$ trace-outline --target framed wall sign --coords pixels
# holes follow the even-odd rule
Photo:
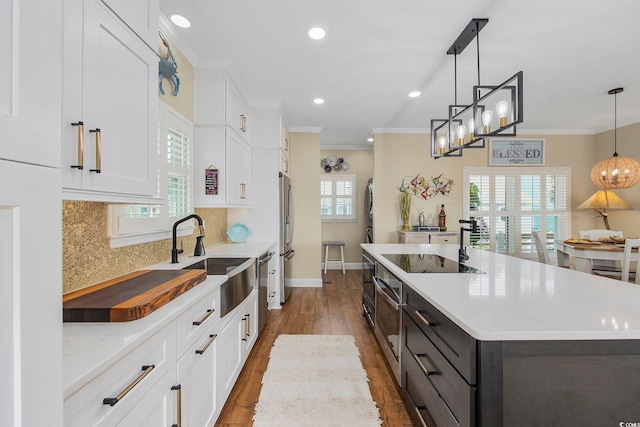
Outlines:
[[[218,181],[219,171],[215,166],[211,165],[205,171],[205,195],[218,195]]]
[[[497,139],[493,138],[489,140],[489,166],[543,166],[545,163],[545,138],[533,138],[529,139],[525,138],[504,138]]]

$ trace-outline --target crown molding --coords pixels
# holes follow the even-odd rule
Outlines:
[[[337,150],[350,151],[369,151],[373,150],[373,145],[369,143],[366,145],[325,145],[321,144],[320,147],[321,150],[332,150],[339,151]]]
[[[372,128],[371,133],[374,134],[428,134],[431,130],[428,128]]]
[[[160,13],[160,20],[159,29],[172,44],[178,49],[191,65],[195,68],[199,61],[198,57],[189,45],[179,34],[166,16],[162,13]]]
[[[289,132],[296,133],[321,133],[323,129],[322,127],[302,126],[293,126],[288,129]]]

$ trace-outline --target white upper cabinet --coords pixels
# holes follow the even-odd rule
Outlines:
[[[157,125],[157,90],[158,56],[131,29],[98,0],[66,0],[65,5],[64,61],[63,84],[63,161],[63,197],[70,199],[109,201],[121,201],[146,200],[157,195],[158,134]],[[122,5],[123,16],[130,9]],[[155,14],[156,33],[158,18]],[[122,3],[114,0],[113,5]]]
[[[239,90],[223,70],[207,69],[197,69],[196,74],[196,136],[195,140],[196,152],[195,207],[250,206],[252,202],[252,178],[251,113],[247,103]],[[208,176],[208,182],[204,176]]]
[[[157,44],[159,27],[159,0],[102,0],[109,8],[125,22],[141,38],[150,46],[154,48]]]
[[[27,163],[56,167],[60,167],[60,124],[62,64],[62,1],[33,2],[14,0],[2,0],[0,4],[0,104],[0,128],[2,132],[0,143],[0,158]]]

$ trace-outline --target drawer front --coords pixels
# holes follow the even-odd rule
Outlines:
[[[403,292],[404,310],[415,322],[424,333],[453,366],[459,371],[469,384],[475,384],[476,378],[476,340],[474,339],[408,286],[403,286]]]
[[[220,289],[219,287],[206,295],[181,315],[177,318],[177,355],[179,357],[193,345],[206,331],[211,326],[220,318],[219,299]]]
[[[412,397],[413,401],[425,406],[430,415],[438,426],[469,426],[473,425],[475,401],[475,387],[469,386],[463,378],[436,348],[415,323],[405,312],[403,320],[404,338],[402,355],[403,377],[407,383],[402,386]]]
[[[64,423],[65,427],[108,426],[113,426],[128,413],[176,362],[175,343],[175,324],[171,323],[151,337],[97,376],[64,401]],[[113,406],[104,403],[104,399],[114,398],[120,394],[124,394]],[[123,393],[130,385],[134,385],[127,393]]]

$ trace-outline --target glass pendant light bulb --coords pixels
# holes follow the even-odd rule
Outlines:
[[[490,133],[490,127],[493,116],[493,112],[490,110],[486,110],[482,113],[482,117],[483,127],[484,125],[483,133],[486,134]]]
[[[499,118],[499,127],[503,127],[507,125],[507,115],[509,107],[509,104],[505,100],[501,101],[496,104],[496,108],[497,114]]]
[[[459,125],[456,130],[458,138],[458,145],[464,145],[466,132],[466,127],[463,125]]]
[[[472,118],[468,120],[468,125],[470,141],[473,141],[475,138],[474,131],[475,133],[475,122],[473,118]]]
[[[439,142],[439,152],[440,154],[444,154],[445,152],[445,150],[447,139],[446,137],[441,135],[438,140]]]

